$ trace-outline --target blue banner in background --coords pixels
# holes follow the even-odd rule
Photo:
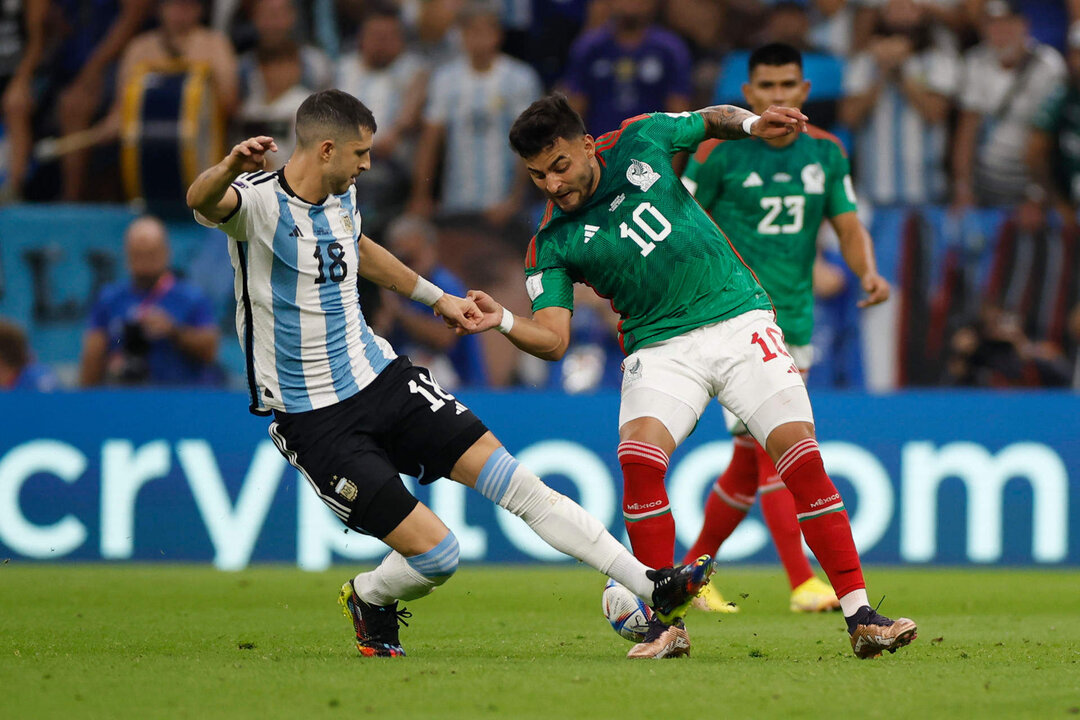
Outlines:
[[[7,424],[0,443],[0,557],[19,560],[206,561],[224,569],[239,569],[253,562],[285,562],[320,570],[335,561],[374,561],[385,553],[377,540],[346,531],[274,448],[266,433],[266,421],[247,414],[243,395],[212,392],[102,392],[50,395],[9,394],[1,397]],[[949,392],[878,395],[817,393],[813,400],[825,465],[844,495],[857,543],[867,563],[900,563],[1080,565],[1080,397],[1054,393],[1006,394]],[[582,504],[622,538],[621,476],[616,459],[618,395],[466,394],[461,396],[521,461]],[[470,490],[446,480],[416,490],[458,535],[463,560],[520,562],[566,560],[535,537],[522,522]],[[668,482],[681,552],[694,538],[701,524],[703,500],[714,478],[726,465],[732,449],[718,408],[712,408],[673,459]],[[720,558],[731,561],[772,562],[776,557],[771,541],[755,510],[723,547]]]

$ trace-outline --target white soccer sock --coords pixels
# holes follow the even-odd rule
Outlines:
[[[646,575],[647,567],[635,558],[626,547],[613,537],[599,521],[571,499],[552,489],[525,467],[517,464],[498,502],[499,505],[522,518],[539,537],[556,549],[586,563],[625,586],[648,603],[652,602],[653,583]]]
[[[429,594],[439,583],[419,573],[410,566],[405,557],[393,550],[373,571],[359,574],[353,580],[354,589],[360,598],[368,604],[379,606],[389,605],[398,600],[407,601]]]
[[[843,615],[847,618],[853,616],[862,606],[869,606],[867,591],[864,588],[855,590],[839,598]]]

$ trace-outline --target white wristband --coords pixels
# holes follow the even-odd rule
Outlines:
[[[751,126],[761,117],[758,115],[752,115],[744,119],[742,123],[742,128],[744,132],[748,135],[752,135]]]
[[[508,309],[504,307],[503,310],[502,318],[497,328],[504,335],[510,332],[514,323],[514,316]]]
[[[424,278],[418,275],[417,281],[413,291],[410,295],[410,299],[420,302],[430,307],[436,303],[445,292],[440,288]]]

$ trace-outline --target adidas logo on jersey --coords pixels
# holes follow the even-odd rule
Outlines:
[[[592,225],[586,224],[584,227],[584,243],[588,243],[596,233],[599,229],[599,226]]]
[[[759,187],[764,185],[762,178],[753,170],[747,177],[742,186],[744,187]]]

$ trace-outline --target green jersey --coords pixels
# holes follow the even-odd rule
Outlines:
[[[666,114],[656,113],[626,120],[619,130],[601,136],[595,145],[601,175],[595,192],[580,209],[565,214],[550,202],[526,255],[526,285],[535,311],[552,306],[573,309],[573,282],[585,283],[607,299],[620,315],[620,341],[625,353],[746,312],[771,307],[767,296],[711,219],[687,191],[670,165],[673,154],[696,147],[705,137],[704,119],[697,113]]]
[[[823,219],[857,210],[851,181],[849,162],[837,139],[814,127],[786,147],[778,148],[756,138],[734,142],[713,141],[702,145],[687,168],[683,182],[731,239],[736,249],[769,294],[776,308],[777,322],[791,345],[808,345],[811,340],[813,321],[812,267],[816,254],[816,238]]]

